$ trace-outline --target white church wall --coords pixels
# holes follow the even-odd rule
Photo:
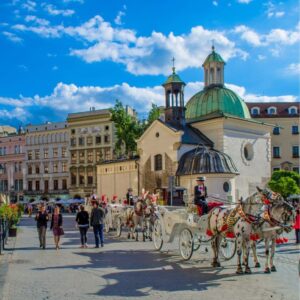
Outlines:
[[[241,126],[237,123],[234,124],[229,121],[224,125],[227,127],[224,132],[224,152],[230,156],[235,164],[240,174],[236,179],[236,186],[235,197],[236,199],[241,197],[245,198],[256,191],[256,186],[264,186],[270,177],[271,175],[270,139],[270,135],[267,129],[263,125],[255,124],[249,124],[248,128]]]

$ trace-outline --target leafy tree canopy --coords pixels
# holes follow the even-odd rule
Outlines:
[[[300,175],[295,172],[289,171],[285,171],[281,170],[279,171],[275,171],[272,175],[271,179],[268,184],[270,188],[274,191],[279,193],[285,198],[293,194],[299,194],[300,192]]]

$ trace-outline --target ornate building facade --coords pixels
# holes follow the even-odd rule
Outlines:
[[[249,109],[251,113],[252,118],[266,123],[272,123],[276,125],[272,132],[271,146],[272,154],[272,171],[281,170],[294,171],[298,173],[300,172],[300,163],[299,159],[300,155],[300,141],[299,137],[300,115],[300,102],[276,102],[274,103],[247,103]]]
[[[70,194],[74,197],[88,197],[97,191],[97,185],[96,164],[104,160],[109,160],[113,158],[113,153],[115,141],[114,125],[111,119],[111,115],[108,109],[98,110],[94,110],[93,108],[87,112],[73,113],[69,114],[67,119],[68,125],[68,130],[70,138],[69,144],[70,152]]]
[[[56,199],[61,199],[69,197],[69,141],[69,134],[66,122],[57,122],[55,123],[47,123],[40,125],[31,125],[26,127],[25,166],[25,176],[26,178],[24,186],[25,192],[26,201],[43,199],[48,200],[51,198]]]
[[[25,134],[18,134],[14,131],[11,130],[9,135],[8,133],[4,134],[0,137],[0,194],[4,194],[11,202],[17,202],[23,200],[23,185],[25,177],[24,161],[25,157]]]

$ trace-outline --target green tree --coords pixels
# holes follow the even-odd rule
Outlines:
[[[297,194],[300,193],[300,175],[295,172],[289,171],[285,171],[279,170],[281,171],[275,171],[272,175],[271,179],[268,184],[270,188],[274,191],[279,193],[285,198],[293,194]]]
[[[121,101],[116,100],[115,106],[110,110],[112,116],[111,118],[115,125],[116,131],[117,141],[115,145],[115,152],[117,156],[125,155],[131,157],[136,150],[136,139],[141,135],[142,129],[135,117],[128,115]]]
[[[160,115],[160,111],[159,107],[155,104],[152,103],[152,107],[148,115],[147,123],[147,127],[149,127],[154,121],[158,119]]]

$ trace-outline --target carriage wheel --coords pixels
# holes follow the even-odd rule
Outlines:
[[[117,217],[116,222],[116,236],[119,237],[121,236],[122,230],[122,221],[120,217]]]
[[[194,243],[194,241],[192,233],[188,228],[186,228],[181,231],[179,241],[179,248],[181,255],[184,260],[189,260],[191,257],[193,253]]]
[[[163,243],[162,228],[161,224],[159,220],[156,220],[153,227],[152,238],[154,245],[155,249],[159,251],[160,250],[162,249]]]
[[[233,258],[236,252],[237,245],[236,243],[236,239],[231,239],[224,237],[223,237],[221,241],[219,251],[221,255],[222,255],[225,260],[229,260]]]

